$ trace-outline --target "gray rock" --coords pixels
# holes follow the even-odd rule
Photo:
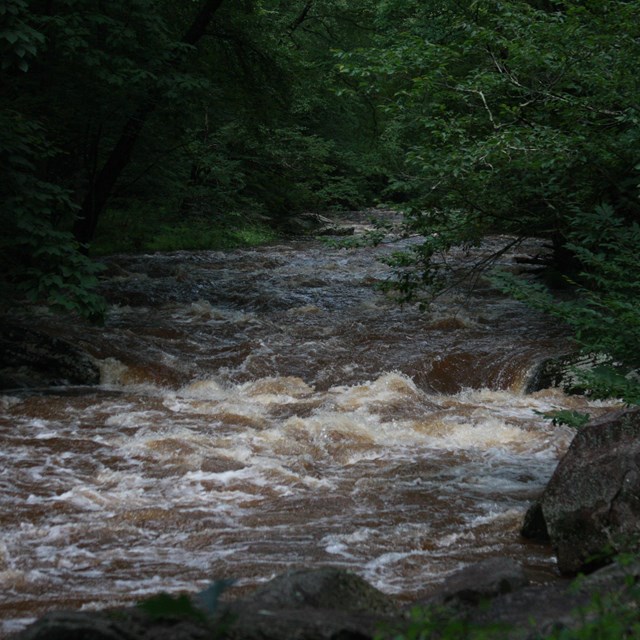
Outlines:
[[[159,617],[151,617],[134,608],[120,610],[91,612],[54,612],[45,615],[15,637],[15,640],[212,640],[212,627],[198,621],[189,618],[173,616]]]
[[[638,550],[640,531],[640,407],[608,413],[579,430],[566,454],[560,462],[540,500],[543,518],[551,541],[557,553],[559,570],[566,574],[588,571],[603,565],[617,552]]]
[[[317,230],[315,235],[322,236],[350,236],[355,234],[355,226],[339,225],[328,225]]]
[[[603,597],[614,596],[617,602],[633,604],[637,601],[637,588],[633,586],[640,575],[640,562],[629,566],[613,564],[575,582],[564,581],[551,584],[526,587],[511,593],[497,596],[485,607],[479,607],[469,611],[466,620],[473,625],[495,625],[505,630],[503,637],[512,640],[537,640],[559,630],[568,629],[578,629],[590,620],[594,619],[602,608],[592,606],[595,597],[599,602]],[[586,635],[582,636],[578,634],[566,637],[593,637]]]
[[[287,218],[284,224],[286,232],[294,235],[311,236],[348,236],[355,234],[355,226],[347,224],[341,224],[339,220],[335,220],[317,213],[308,212]]]
[[[223,615],[230,615],[233,621],[228,631],[229,637],[240,640],[361,640],[373,637],[379,624],[400,615],[398,606],[393,600],[353,573],[340,569],[327,567],[313,570],[302,569],[290,571],[275,578],[245,598],[230,604]]]
[[[396,611],[397,607],[393,600],[372,586],[355,574],[345,570],[328,567],[310,570],[306,569],[293,570],[278,576],[236,604],[234,610],[243,611],[249,608],[267,610],[311,608],[330,609],[349,612],[389,613]]]
[[[45,615],[16,637],[20,640],[132,640],[142,637],[127,629],[125,625],[102,614],[90,614],[79,612],[54,612]]]
[[[334,225],[334,221],[327,217],[317,213],[311,212],[306,212],[293,216],[288,217],[285,222],[287,232],[299,235],[314,235],[321,228]]]
[[[499,595],[517,590],[527,585],[529,581],[520,565],[510,558],[491,558],[469,566],[447,578],[436,594],[424,603],[430,605],[465,606],[474,606]]]
[[[574,593],[566,584],[552,584],[543,586],[532,586],[496,597],[484,607],[479,607],[468,611],[465,619],[468,624],[479,627],[490,626],[504,629],[504,633],[494,637],[524,640],[530,640],[545,637],[553,631],[565,628],[577,628],[581,622],[579,609],[587,605],[590,599],[590,594],[579,592]]]
[[[16,636],[16,640],[210,640],[214,633],[223,630],[223,637],[239,640],[366,640],[372,638],[381,622],[400,617],[399,609],[392,600],[354,574],[338,569],[323,568],[316,570],[301,570],[283,574],[245,598],[228,604],[208,622],[174,614],[151,616],[137,608],[95,612],[60,612],[47,614]]]
[[[528,382],[525,392],[530,393],[548,388],[559,388],[570,394],[585,394],[584,384],[580,381],[580,373],[588,373],[599,366],[612,364],[611,358],[601,353],[583,353],[578,352],[563,355],[547,359],[540,363]]]
[[[223,637],[232,640],[369,640],[379,633],[390,638],[406,629],[411,623],[393,604],[392,600],[349,572],[334,568],[291,572],[278,577],[246,598],[231,603],[210,624],[188,617],[164,614],[151,616],[137,608],[97,612],[49,613],[16,636],[15,640],[199,640]],[[630,586],[640,578],[640,562],[630,566],[612,565],[584,578],[577,589],[567,581],[544,585],[522,587],[525,581],[519,566],[506,558],[479,563],[451,577],[443,588],[441,602],[448,599],[445,606],[434,601],[435,614],[445,625],[452,620],[463,621],[472,626],[500,625],[505,633],[485,636],[496,639],[529,640],[541,637],[555,629],[578,628],[586,619],[580,608],[588,605],[595,593],[614,594],[618,601],[627,602],[636,595]],[[467,598],[464,608],[453,606],[455,598]],[[223,636],[213,636],[221,630]]]
[[[231,640],[371,640],[382,624],[388,624],[388,620],[372,614],[348,612],[326,609],[302,608],[304,609],[281,609],[277,611],[257,610],[248,610],[234,622],[225,633],[225,637]]]

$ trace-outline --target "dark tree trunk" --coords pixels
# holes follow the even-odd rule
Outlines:
[[[308,0],[303,8],[301,12],[296,18],[289,26],[290,31],[293,32],[306,20],[307,16],[313,5],[314,0]]]
[[[119,139],[103,166],[98,172],[82,204],[81,210],[74,227],[74,234],[77,240],[84,245],[90,242],[94,237],[99,217],[107,202],[118,178],[131,159],[132,151],[148,117],[155,110],[156,102],[148,101],[138,107],[134,114],[130,117],[124,126]]]
[[[160,97],[152,92],[128,119],[123,128],[119,138],[102,167],[97,173],[83,201],[80,212],[74,226],[74,234],[77,240],[85,246],[93,239],[99,218],[108,200],[119,177],[131,158],[134,147],[147,120],[156,107]],[[194,45],[202,38],[215,13],[224,0],[206,0],[181,40],[185,44]],[[167,64],[174,67],[180,59],[174,59]]]

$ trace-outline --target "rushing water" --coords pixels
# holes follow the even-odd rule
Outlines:
[[[429,314],[395,306],[374,286],[389,275],[377,257],[412,239],[353,250],[330,248],[318,242],[295,242],[251,250],[114,257],[104,291],[111,303],[106,326],[98,329],[52,316],[40,319],[46,331],[84,345],[100,363],[103,384],[93,388],[60,388],[5,394],[0,400],[0,609],[3,633],[21,628],[37,615],[50,609],[103,606],[134,601],[149,593],[199,590],[214,578],[235,578],[241,591],[292,567],[330,565],[350,568],[384,591],[409,601],[425,595],[450,572],[483,558],[505,554],[522,562],[535,581],[554,579],[555,565],[549,549],[524,542],[517,534],[526,506],[540,491],[572,437],[568,428],[552,426],[538,414],[554,408],[585,407],[586,401],[550,389],[527,395],[522,392],[534,366],[544,358],[567,350],[567,336],[546,319],[484,287],[452,293]]]

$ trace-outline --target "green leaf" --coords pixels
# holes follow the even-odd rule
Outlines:
[[[203,612],[194,606],[189,597],[185,595],[174,596],[164,593],[162,593],[137,604],[138,608],[154,619],[179,618],[184,618],[196,620],[202,622],[206,622],[207,618]]]

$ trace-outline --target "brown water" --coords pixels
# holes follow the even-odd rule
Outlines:
[[[538,414],[554,408],[584,408],[586,401],[550,389],[525,396],[524,385],[538,361],[567,350],[567,337],[552,323],[485,287],[452,293],[429,314],[395,306],[374,287],[389,274],[376,258],[416,239],[349,251],[311,242],[294,242],[252,250],[115,257],[110,262],[110,279],[104,286],[111,305],[105,328],[95,328],[44,315],[39,322],[50,332],[85,345],[101,364],[102,384],[96,388],[61,388],[5,394],[0,402],[0,634],[18,630],[45,610],[73,607],[91,608],[134,601],[154,592],[198,591],[214,578],[236,578],[239,591],[258,584],[291,567],[330,565],[350,568],[387,593],[409,600],[424,596],[448,574],[473,561],[501,555],[519,559],[537,582],[555,578],[555,562],[547,548],[526,543],[517,535],[526,505],[540,492],[573,435],[566,427],[553,427]]]

